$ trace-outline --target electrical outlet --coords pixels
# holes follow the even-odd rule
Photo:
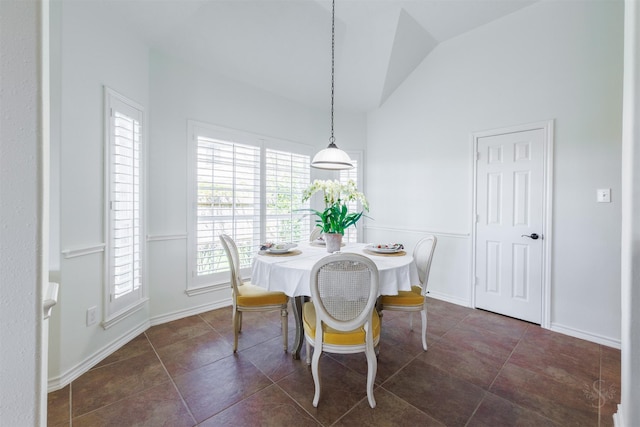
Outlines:
[[[97,315],[96,313],[97,307],[94,306],[87,309],[86,316],[86,326],[90,326],[96,323],[97,321]]]
[[[610,203],[611,201],[611,193],[610,195],[611,190],[609,189],[598,189],[597,192],[597,202],[602,203]]]

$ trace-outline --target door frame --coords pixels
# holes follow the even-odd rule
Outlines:
[[[471,248],[471,275],[470,279],[471,289],[471,306],[476,309],[476,288],[477,284],[476,273],[477,211],[477,184],[478,140],[484,137],[501,135],[533,130],[543,130],[544,138],[543,145],[543,185],[542,266],[541,327],[549,329],[551,325],[551,287],[552,247],[552,228],[553,175],[554,129],[554,119],[531,123],[502,128],[493,129],[482,131],[472,132],[470,136],[471,143],[472,183]]]

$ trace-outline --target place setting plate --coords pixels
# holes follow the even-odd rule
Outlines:
[[[374,254],[381,255],[397,256],[405,254],[404,247],[402,244],[395,243],[389,244],[377,243],[373,243],[366,246],[365,249],[367,251]]]
[[[295,249],[298,245],[295,243],[282,243],[280,244],[272,244],[268,247],[264,246],[262,247],[260,252],[265,255],[275,255],[279,256],[294,255],[300,254],[302,251]]]

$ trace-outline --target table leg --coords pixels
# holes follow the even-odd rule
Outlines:
[[[302,323],[302,306],[305,301],[305,296],[297,296],[292,298],[292,302],[296,324],[296,332],[295,339],[292,351],[292,355],[294,360],[299,360],[300,356],[300,350],[301,350],[304,337],[304,329]]]

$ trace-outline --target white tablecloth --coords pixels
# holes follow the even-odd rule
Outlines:
[[[310,273],[313,266],[317,261],[326,256],[330,256],[325,247],[312,245],[305,243],[296,247],[301,253],[297,255],[288,255],[280,256],[255,254],[252,263],[251,283],[272,291],[282,291],[290,297],[301,296],[310,296]],[[403,256],[383,256],[373,255],[364,251],[366,244],[358,243],[356,244],[348,244],[342,248],[341,252],[357,253],[366,256],[374,261],[379,271],[380,295],[397,295],[399,290],[410,290],[412,284],[419,283],[418,273],[410,253]]]

